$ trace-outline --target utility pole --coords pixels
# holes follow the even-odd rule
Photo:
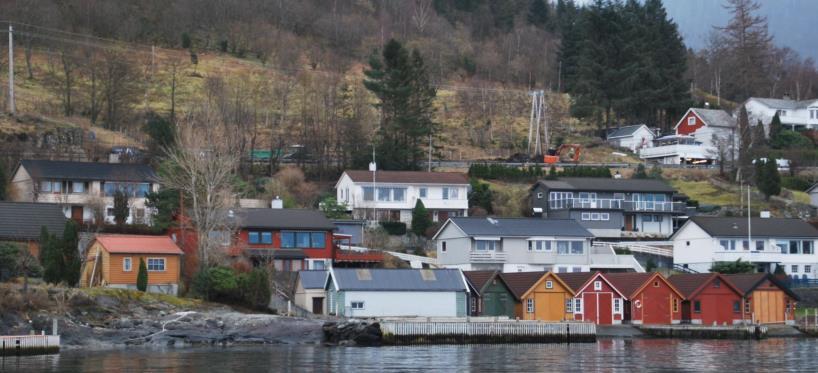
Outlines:
[[[9,110],[12,115],[16,114],[15,113],[14,90],[14,68],[13,45],[13,26],[9,23],[8,33],[9,55],[9,65],[8,69],[9,77]]]
[[[373,141],[372,148],[372,161],[369,166],[369,168],[372,173],[372,182],[373,180],[372,189],[372,217],[374,221],[377,221],[377,216],[376,203],[377,199],[376,176],[376,172],[377,168],[375,154],[375,145]]]
[[[530,117],[528,140],[528,156],[541,155],[545,154],[542,149],[544,144],[547,152],[549,140],[547,124],[544,120],[543,113],[545,105],[544,102],[544,90],[538,90],[534,91],[530,91],[528,95],[532,97],[532,103]],[[532,136],[534,141],[532,150]],[[544,142],[540,142],[544,136]]]
[[[428,157],[427,172],[431,172],[432,158],[432,134],[430,130],[429,137],[429,146]]]
[[[752,246],[751,225],[751,184],[748,183],[747,194],[747,200],[748,204],[747,211],[748,236],[748,250],[752,250]]]

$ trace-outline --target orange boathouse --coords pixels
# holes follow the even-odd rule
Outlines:
[[[110,234],[98,234],[88,247],[80,279],[80,286],[85,287],[103,286],[108,287],[130,289],[136,290],[137,276],[141,259],[145,262],[148,275],[148,292],[163,293],[176,295],[178,291],[178,285],[180,281],[180,258],[183,251],[167,236],[126,235]]]
[[[517,306],[515,314],[521,319],[526,320],[556,321],[573,320],[573,304],[572,300],[575,294],[571,288],[552,272],[519,272],[515,273],[505,273],[501,275],[510,289],[522,301]]]

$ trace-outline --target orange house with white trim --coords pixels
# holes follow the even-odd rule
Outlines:
[[[144,260],[148,275],[148,292],[161,293],[177,295],[180,278],[180,259],[183,253],[181,249],[167,236],[126,235],[110,234],[98,234],[86,250],[86,258],[81,272],[80,287],[90,287],[101,286],[136,290],[140,260]]]

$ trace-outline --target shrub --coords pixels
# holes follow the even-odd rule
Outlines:
[[[811,187],[812,183],[805,178],[797,176],[783,176],[781,182],[781,186],[787,189],[799,191],[805,191]]]
[[[751,273],[755,272],[755,265],[749,262],[744,262],[739,259],[734,262],[716,262],[710,267],[710,272],[725,274],[730,274]]]
[[[242,301],[248,306],[254,309],[263,310],[268,307],[271,295],[271,291],[267,272],[261,269],[255,269],[247,273],[244,273],[238,276],[238,285],[240,289]]]
[[[144,292],[147,290],[148,280],[148,274],[146,266],[143,258],[140,258],[139,268],[138,271],[136,285],[138,290]]]
[[[412,223],[411,227],[412,231],[415,235],[420,236],[424,235],[426,231],[433,223],[431,220],[428,210],[425,207],[421,199],[417,199],[416,204],[412,211]]]
[[[407,230],[405,223],[401,222],[395,222],[386,221],[379,223],[389,235],[405,235]]]

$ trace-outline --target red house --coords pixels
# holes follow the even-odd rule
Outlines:
[[[685,298],[682,304],[682,322],[689,322],[695,324],[712,325],[710,324],[729,325],[740,322],[744,319],[743,310],[743,292],[729,281],[723,275],[716,273],[703,273],[701,274],[679,274],[671,276],[668,280]]]
[[[625,301],[623,322],[635,324],[677,324],[681,322],[681,308],[684,296],[659,273],[610,273],[603,275],[616,289],[620,290],[627,300]]]
[[[599,272],[574,272],[572,273],[557,273],[557,276],[573,289],[576,294],[573,301],[574,313],[574,320],[590,322],[603,325],[619,324],[623,321],[624,295]]]

